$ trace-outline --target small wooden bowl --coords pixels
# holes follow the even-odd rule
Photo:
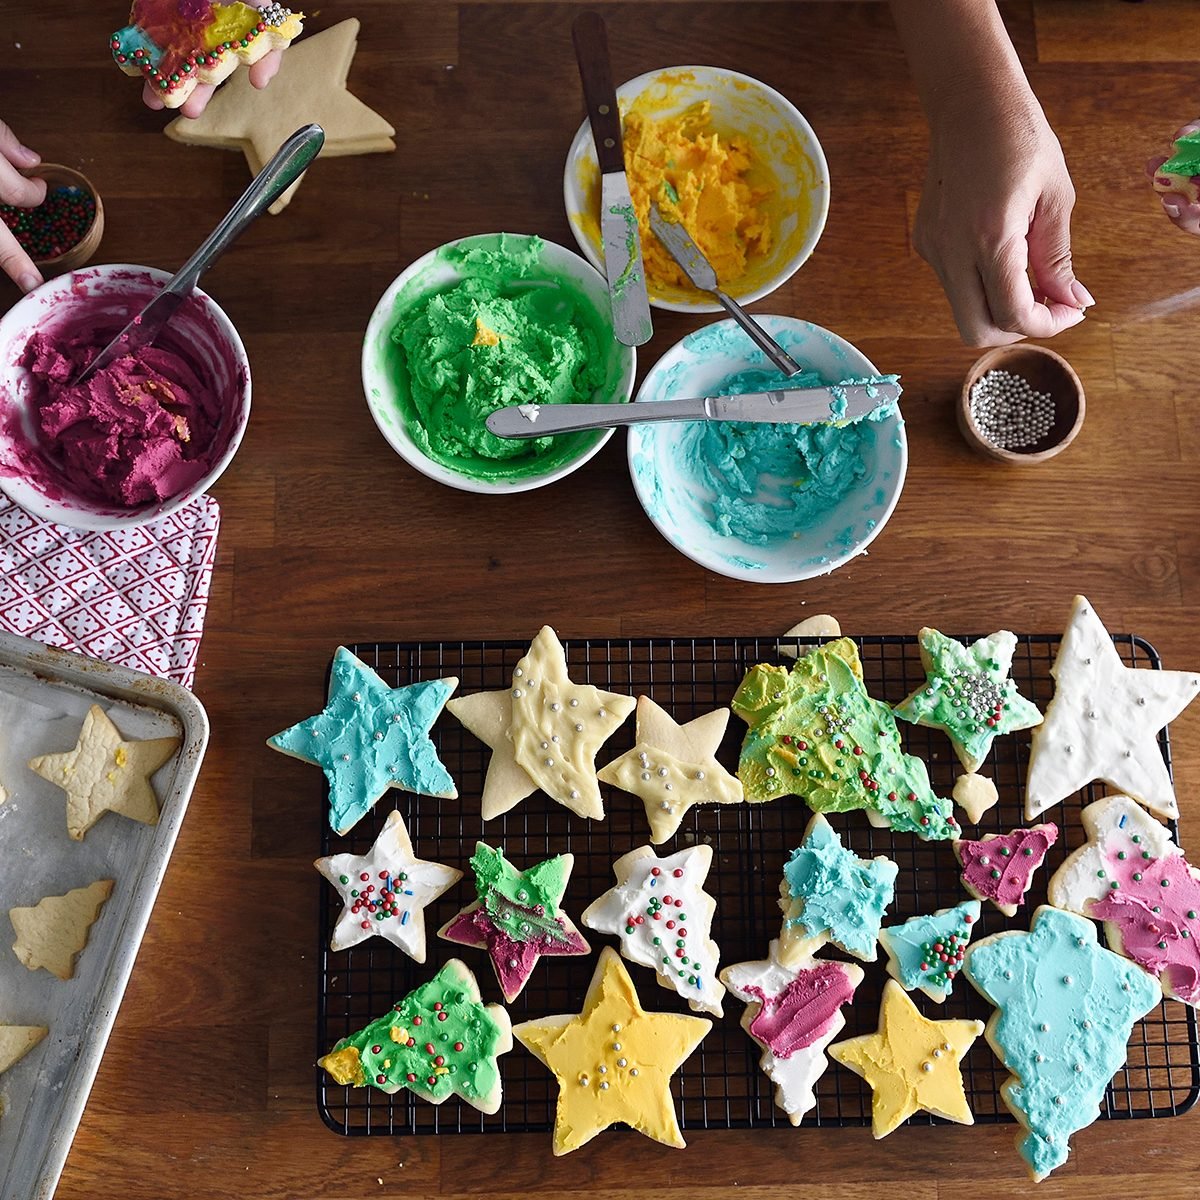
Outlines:
[[[44,260],[35,260],[35,265],[44,273],[60,273],[77,269],[91,260],[98,250],[104,230],[103,206],[99,194],[88,178],[81,173],[64,165],[44,163],[26,173],[46,181],[48,192],[61,187],[75,187],[90,194],[96,202],[96,212],[92,224],[77,244],[60,255]]]
[[[1021,343],[994,349],[980,357],[967,372],[960,393],[957,415],[959,429],[968,445],[982,456],[1005,463],[1031,465],[1045,461],[1061,453],[1074,440],[1082,426],[1085,414],[1085,393],[1078,375],[1064,358],[1052,350],[1036,344]],[[1054,401],[1054,420],[1048,433],[1027,449],[1015,450],[1003,448],[989,441],[979,427],[971,411],[971,390],[981,377],[991,370],[1003,370],[1023,378],[1037,391],[1049,393]]]

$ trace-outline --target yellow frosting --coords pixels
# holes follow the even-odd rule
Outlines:
[[[226,5],[215,5],[213,13],[213,21],[205,31],[205,45],[210,50],[226,42],[237,42],[244,38],[247,32],[259,23],[260,16],[257,10],[244,3],[238,2]]]
[[[318,1065],[326,1071],[340,1085],[364,1086],[366,1082],[358,1050],[351,1045],[333,1052],[318,1060]]]
[[[475,320],[476,330],[471,346],[494,346],[500,343],[500,335],[494,330],[487,326],[483,319],[477,316]]]

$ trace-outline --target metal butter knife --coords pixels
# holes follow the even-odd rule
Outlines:
[[[823,387],[775,390],[737,395],[679,399],[639,403],[552,405],[524,404],[497,409],[486,418],[487,428],[495,435],[507,438],[529,438],[634,424],[683,421],[727,421],[790,424],[805,424],[853,421],[865,417],[878,408],[896,403],[903,389],[892,378]]]
[[[611,72],[605,22],[597,12],[585,12],[575,19],[571,30],[601,174],[600,226],[615,338],[624,345],[639,346],[650,340],[653,332],[636,214],[631,199],[623,152],[621,119]]]

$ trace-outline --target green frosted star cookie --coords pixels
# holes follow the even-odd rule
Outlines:
[[[1043,718],[1036,706],[1019,694],[1009,675],[1017,637],[1009,631],[999,631],[968,646],[931,628],[920,629],[919,646],[927,681],[894,709],[896,715],[915,724],[945,730],[966,772],[975,773],[985,760],[996,736],[1039,725]]]
[[[851,639],[843,638],[824,644],[798,659],[792,670],[762,663],[749,671],[732,700],[733,711],[749,725],[737,769],[748,801],[766,801],[791,793],[802,797],[817,814],[865,809],[875,822],[931,840],[957,838],[960,832],[949,800],[934,795],[924,762],[901,751],[900,736],[890,707],[867,694],[857,647]]]

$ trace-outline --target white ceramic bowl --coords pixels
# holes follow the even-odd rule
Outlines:
[[[422,256],[396,278],[379,301],[371,317],[363,343],[362,362],[363,387],[371,414],[387,442],[409,465],[433,480],[462,490],[485,494],[506,494],[536,489],[565,477],[591,459],[613,434],[612,428],[592,434],[571,435],[577,448],[565,461],[559,461],[536,474],[522,478],[482,479],[434,460],[415,442],[408,424],[416,416],[406,412],[408,388],[406,367],[390,335],[412,305],[455,286],[465,277],[459,265],[443,257],[448,249],[492,248],[500,236],[518,243],[532,241],[532,235],[488,234],[459,239]],[[554,243],[544,242],[538,269],[524,278],[556,281],[577,303],[587,303],[608,335],[600,347],[607,357],[605,383],[595,396],[596,402],[628,402],[632,394],[636,359],[633,348],[621,345],[611,337],[611,311],[606,282],[601,274],[575,253]]]
[[[706,465],[717,461],[712,453],[693,459],[687,452],[705,432],[702,424],[665,423],[630,426],[628,456],[635,492],[651,520],[669,542],[699,565],[729,577],[754,582],[787,583],[827,574],[862,552],[885,526],[899,498],[907,469],[907,442],[902,418],[895,412],[881,421],[864,422],[846,431],[864,439],[857,454],[865,471],[828,507],[792,535],[786,533],[759,544],[735,534],[717,532],[713,505],[719,494],[706,477]],[[716,393],[732,377],[748,370],[772,370],[764,355],[730,319],[700,329],[675,345],[649,372],[637,396],[637,403]],[[807,369],[817,371],[826,383],[879,374],[872,363],[850,343],[823,328],[790,317],[760,316],[756,319]],[[786,490],[797,476],[760,476],[752,502],[787,508]]]
[[[624,117],[634,105],[657,117],[673,116],[700,101],[709,100],[713,128],[722,136],[745,135],[773,177],[774,194],[767,204],[776,234],[770,254],[752,264],[742,278],[728,283],[726,290],[745,305],[766,297],[793,275],[812,253],[825,225],[829,204],[829,173],[823,150],[807,119],[781,94],[758,80],[738,72],[706,66],[670,67],[641,75],[617,88],[618,102]],[[572,142],[564,172],[564,202],[574,236],[584,254],[599,270],[604,271],[598,224],[599,200],[599,169],[590,127],[585,121]],[[699,313],[722,312],[718,304],[690,287],[665,290],[649,286],[650,303],[663,310]]]
[[[209,470],[189,487],[158,502],[133,509],[105,505],[73,493],[45,458],[35,478],[23,465],[37,439],[29,406],[32,376],[20,362],[32,333],[52,329],[84,308],[93,318],[98,313],[114,334],[172,278],[168,272],[124,263],[85,267],[53,279],[24,297],[0,319],[0,487],[14,502],[35,515],[77,529],[110,530],[137,526],[167,515],[203,493],[223,474],[239,447],[249,417],[251,393],[250,370],[245,348],[233,323],[212,298],[198,289],[173,317],[169,327],[171,338],[187,342],[206,378],[226,405],[217,437],[221,444]]]

